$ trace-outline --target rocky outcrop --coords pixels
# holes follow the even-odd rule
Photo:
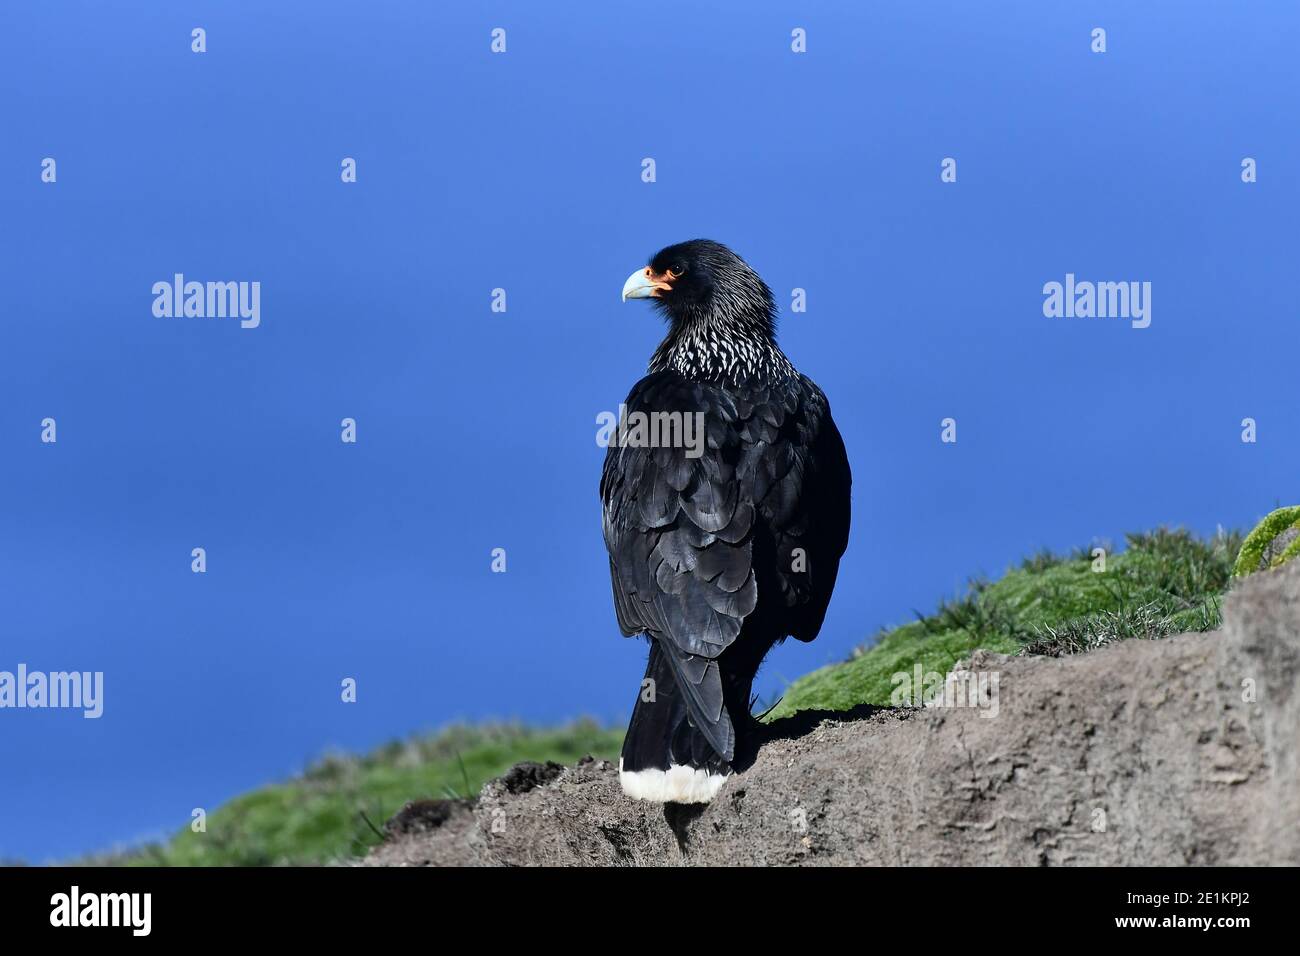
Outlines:
[[[996,677],[996,706],[944,706],[899,710],[864,708],[845,714],[803,714],[775,723],[751,768],[735,776],[709,807],[658,806],[631,801],[621,793],[614,765],[590,759],[572,768],[525,766],[485,786],[476,802],[418,804],[404,812],[420,826],[390,825],[388,839],[365,860],[366,865],[798,865],[802,864],[1007,865],[1300,865],[1300,562],[1243,579],[1226,601],[1222,631],[1119,643],[1090,653],[1060,658],[1010,657],[979,652],[967,664],[968,672]]]

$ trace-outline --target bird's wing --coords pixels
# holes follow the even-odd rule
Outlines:
[[[610,556],[613,596],[620,627],[625,635],[648,633],[665,647],[696,724],[719,753],[731,760],[735,733],[725,709],[717,658],[735,639],[758,601],[751,531],[756,514],[751,485],[737,478],[737,466],[747,444],[746,434],[769,427],[758,422],[764,410],[714,387],[688,381],[674,372],[659,372],[640,381],[626,400],[626,419],[631,425],[636,414],[676,413],[703,427],[697,437],[699,456],[689,447],[649,447],[613,441],[607,452],[601,485],[605,539]]]
[[[668,412],[702,416],[703,432],[698,457],[685,447],[609,446],[601,482],[605,541],[609,551],[615,604],[621,629],[626,636],[649,631],[670,639],[688,653],[714,659],[733,642],[757,600],[750,536],[755,504],[736,472],[747,421],[738,410],[734,399],[717,389],[687,381],[675,373],[655,373],[640,381],[625,402],[628,421],[637,413]]]
[[[767,494],[759,508],[761,517],[773,530],[777,558],[778,584],[791,614],[787,624],[790,634],[803,641],[812,641],[820,630],[837,577],[839,562],[847,546],[851,516],[851,473],[845,448],[824,394],[810,379],[800,376],[798,407],[787,421],[788,447],[793,463],[776,492]]]

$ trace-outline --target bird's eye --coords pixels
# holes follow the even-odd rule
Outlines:
[[[668,269],[669,278],[675,279],[679,278],[686,273],[687,269],[686,265],[683,263],[677,263]]]

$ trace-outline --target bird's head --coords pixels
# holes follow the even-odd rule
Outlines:
[[[623,285],[622,299],[647,298],[675,325],[695,319],[722,325],[744,325],[772,332],[775,315],[775,306],[770,289],[745,261],[721,243],[704,239],[695,239],[669,246],[656,253],[646,266],[634,272]]]

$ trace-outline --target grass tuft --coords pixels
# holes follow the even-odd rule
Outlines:
[[[1220,598],[1229,586],[1233,564],[1243,540],[1238,532],[1221,532],[1202,540],[1184,529],[1163,529],[1126,535],[1126,547],[1119,553],[1105,555],[1104,571],[1088,546],[1063,555],[1039,550],[995,582],[973,580],[964,595],[941,603],[934,613],[885,631],[843,663],[827,666],[792,683],[767,719],[777,719],[804,710],[846,710],[861,704],[890,705],[898,674],[911,674],[918,663],[926,673],[946,674],[956,662],[980,647],[1001,653],[1058,655],[1082,652],[1124,639],[1155,639],[1180,632],[1213,630],[1221,626]]]

